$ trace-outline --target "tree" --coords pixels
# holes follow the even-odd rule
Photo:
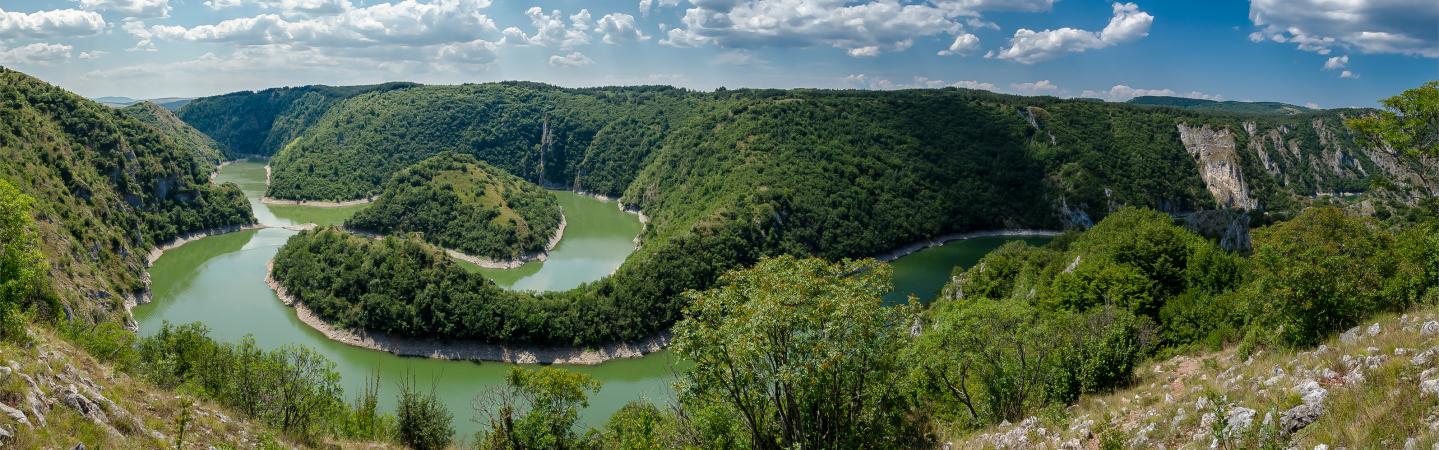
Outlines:
[[[1435,157],[1439,157],[1439,81],[1430,81],[1421,86],[1407,90],[1400,94],[1381,100],[1386,109],[1373,114],[1347,119],[1345,124],[1362,133],[1374,143],[1401,151]]]
[[[573,430],[578,418],[579,410],[587,406],[588,395],[599,390],[601,383],[588,375],[551,367],[532,368],[512,367],[506,378],[506,386],[476,398],[474,402],[477,412],[488,419],[489,430],[481,432],[476,439],[482,449],[561,449],[582,447],[583,440]]]
[[[833,262],[784,256],[762,260],[751,268],[724,274],[716,288],[689,294],[691,303],[686,316],[675,328],[674,351],[696,364],[678,383],[680,402],[688,408],[705,408],[718,405],[740,419],[754,448],[865,448],[902,446],[918,438],[906,413],[910,405],[897,381],[900,370],[897,354],[907,342],[914,306],[885,307],[881,296],[890,290],[890,266],[873,260]]]
[[[416,450],[432,450],[445,448],[451,441],[453,433],[452,424],[452,415],[441,403],[433,389],[427,393],[420,392],[412,375],[406,380],[401,382],[397,400],[397,436],[400,443]]]
[[[30,214],[34,200],[6,181],[0,178],[0,339],[15,339],[24,335],[24,320],[21,313],[44,299],[52,311],[57,309],[53,303],[57,301],[48,289],[47,264],[37,247],[38,241],[33,227],[34,221]]]

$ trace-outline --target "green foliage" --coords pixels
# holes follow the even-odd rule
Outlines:
[[[604,448],[626,450],[657,450],[676,447],[672,435],[676,419],[649,402],[644,400],[632,400],[610,416],[599,436],[599,446]]]
[[[121,108],[120,112],[135,118],[170,138],[181,148],[188,150],[195,161],[196,169],[207,166],[215,166],[224,160],[220,145],[212,139],[184,122],[168,109],[154,103],[146,101]]]
[[[1317,208],[1304,211],[1296,218],[1258,230],[1255,234],[1254,254],[1250,263],[1252,279],[1247,287],[1250,296],[1249,311],[1254,326],[1261,327],[1277,338],[1277,343],[1292,346],[1313,346],[1333,332],[1355,324],[1374,312],[1400,309],[1408,306],[1433,282],[1423,267],[1432,267],[1433,255],[1421,248],[1433,248],[1432,232],[1417,231],[1406,234],[1406,252],[1396,252],[1396,237],[1380,227],[1372,219],[1347,216],[1337,208]],[[1401,254],[1422,260],[1412,262],[1403,279],[1398,277]]]
[[[1104,392],[1127,385],[1132,378],[1133,371],[1143,359],[1149,356],[1155,344],[1152,324],[1146,317],[1136,316],[1125,310],[1113,307],[1096,307],[1082,314],[1071,315],[1056,328],[1059,343],[1054,378],[1049,381],[1047,395],[1052,399],[1067,403],[1077,400],[1080,394]]]
[[[433,389],[427,393],[420,392],[412,375],[409,380],[401,383],[397,401],[397,442],[417,450],[437,450],[447,448],[453,436],[452,415],[444,406]]]
[[[272,155],[319,119],[331,106],[340,100],[366,92],[408,88],[416,85],[409,83],[386,83],[381,85],[337,87],[319,85],[268,89],[254,92],[244,91],[218,96],[195,99],[179,109],[177,115],[196,129],[218,141],[227,157],[232,159],[252,155]]]
[[[588,406],[588,395],[600,389],[600,382],[585,374],[549,367],[531,369],[518,366],[511,368],[506,378],[506,385],[475,400],[477,412],[487,419],[489,428],[477,434],[476,440],[480,449],[563,449],[584,447],[589,442],[574,432],[580,409]]]
[[[29,246],[50,259],[53,289],[69,310],[69,319],[93,322],[118,319],[123,297],[142,291],[145,256],[150,248],[188,232],[254,222],[248,203],[237,186],[213,186],[209,182],[215,166],[197,160],[196,149],[183,147],[175,139],[140,120],[15,71],[0,68],[0,177],[34,200],[31,212],[39,240]],[[60,302],[37,305],[36,316],[47,319],[61,315]]]
[[[457,250],[467,254],[501,260],[518,259],[521,255],[543,252],[562,220],[558,202],[550,193],[539,187],[466,155],[443,153],[402,170],[389,180],[373,204],[346,221],[346,226],[383,234],[419,232],[427,242],[444,248]]]
[[[334,364],[313,350],[303,347],[289,346],[267,352],[258,348],[252,338],[247,337],[238,344],[219,343],[208,337],[208,330],[198,322],[176,327],[166,323],[155,335],[140,340],[137,345],[138,359],[134,372],[164,388],[182,388],[214,400],[299,439],[311,441],[340,429],[345,420],[346,409]]]
[[[911,307],[883,307],[882,295],[889,290],[890,267],[872,260],[827,263],[821,260],[780,257],[761,260],[753,268],[727,273],[715,288],[692,294],[687,317],[676,326],[673,347],[678,355],[696,364],[678,383],[680,402],[687,408],[720,407],[743,424],[744,436],[753,448],[864,448],[905,446],[919,439],[908,413],[910,405],[896,379],[902,372],[897,353],[906,344]]]
[[[1374,143],[1402,151],[1434,157],[1439,157],[1439,81],[1430,81],[1418,87],[1407,90],[1400,94],[1381,100],[1385,110],[1348,119],[1346,124],[1364,135]]]
[[[906,351],[905,360],[913,378],[918,381],[920,395],[936,411],[952,411],[947,418],[972,426],[1021,419],[1046,401],[1045,392],[1054,371],[1050,369],[1059,355],[1054,335],[1057,330],[1041,311],[1022,301],[980,301],[968,306],[945,302],[936,304],[930,319],[930,325]]]
[[[1291,115],[1312,112],[1313,109],[1301,106],[1276,102],[1256,102],[1220,101],[1180,97],[1158,96],[1140,96],[1129,100],[1128,104],[1163,106],[1200,111],[1227,113],[1272,114]]]
[[[31,215],[34,200],[5,180],[0,179],[0,339],[16,340],[25,338],[25,311],[35,309],[56,311],[56,300],[49,284],[49,266],[39,250],[34,221]]]

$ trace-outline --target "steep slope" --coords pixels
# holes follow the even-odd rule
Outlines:
[[[102,321],[124,312],[121,301],[145,296],[145,256],[151,248],[189,232],[255,222],[239,187],[209,185],[214,166],[196,161],[193,151],[141,121],[18,72],[0,68],[0,176],[36,200],[34,216],[38,225],[41,249],[50,259],[51,276],[63,302],[64,316],[81,321]],[[42,315],[61,315],[61,311],[41,311]]]
[[[208,166],[214,166],[224,160],[219,144],[212,139],[187,124],[180,119],[170,110],[156,103],[146,101],[133,104],[120,109],[121,112],[149,125],[174,140],[177,145],[190,151],[196,159],[197,164]]]
[[[177,115],[195,128],[219,142],[227,158],[236,158],[247,155],[270,156],[319,118],[338,100],[366,92],[406,88],[414,85],[409,83],[387,83],[378,85],[344,87],[314,86],[275,88],[252,92],[246,91],[192,100],[178,107]]]
[[[1439,443],[1439,320],[1439,307],[1425,306],[1401,315],[1387,315],[1350,330],[1309,351],[1274,350],[1240,358],[1233,349],[1192,356],[1180,356],[1138,369],[1133,387],[1082,399],[1077,405],[1058,415],[1028,418],[1019,423],[997,426],[949,443],[955,448],[1313,448],[1430,448]]]
[[[465,155],[446,153],[422,161],[401,171],[389,180],[370,208],[361,211],[345,222],[347,227],[383,234],[419,232],[427,242],[441,247],[496,261],[509,261],[544,254],[557,242],[565,221],[556,199],[540,187]]]

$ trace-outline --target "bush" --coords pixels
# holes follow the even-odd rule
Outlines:
[[[446,448],[453,438],[452,415],[442,404],[433,390],[427,393],[419,392],[412,374],[409,380],[400,383],[400,390],[397,397],[397,438],[400,443],[416,450],[434,450]]]

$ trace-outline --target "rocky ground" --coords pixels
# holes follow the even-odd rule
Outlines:
[[[1126,448],[1225,448],[1355,449],[1374,448],[1439,450],[1439,319],[1439,307],[1426,307],[1406,314],[1380,317],[1345,332],[1319,347],[1302,351],[1262,351],[1241,360],[1233,349],[1196,356],[1178,356],[1139,371],[1135,386],[1107,395],[1089,397],[1049,417],[1031,417],[1017,424],[1004,424],[943,443],[947,448],[1054,448],[1071,449]]]
[[[24,346],[8,343],[0,344],[0,448],[121,449],[176,448],[180,415],[188,411],[189,420],[184,433],[183,448],[293,448],[295,444],[262,424],[247,420],[210,402],[185,394],[161,389],[98,362],[88,354],[45,330],[32,330],[36,343]],[[370,448],[364,443],[334,443],[342,448]]]

